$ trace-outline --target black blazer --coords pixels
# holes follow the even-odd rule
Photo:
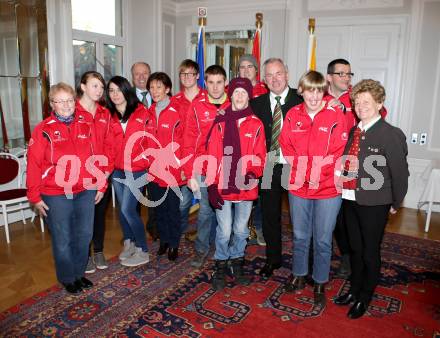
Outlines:
[[[271,147],[272,127],[272,123],[273,119],[270,102],[270,93],[267,93],[251,100],[250,103],[252,109],[254,113],[263,123],[265,131],[267,152],[269,152]],[[296,89],[289,88],[288,94],[285,99],[285,104],[281,106],[284,119],[288,111],[293,107],[303,102],[302,97],[298,95]]]
[[[409,173],[407,159],[408,150],[405,135],[400,129],[391,125],[381,118],[380,120],[367,130],[364,136],[360,138],[360,147],[358,156],[359,162],[359,168],[355,196],[357,204],[370,206],[391,204],[395,210],[399,208],[407,192]],[[348,154],[352,141],[356,126],[351,129],[348,141],[343,154]],[[372,155],[380,155],[381,157],[369,157]],[[376,161],[378,158],[382,163]]]

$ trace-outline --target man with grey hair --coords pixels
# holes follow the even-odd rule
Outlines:
[[[141,103],[143,103],[147,108],[152,104],[152,100],[151,96],[146,87],[147,85],[148,79],[151,73],[151,69],[148,63],[142,62],[137,62],[132,65],[131,70],[132,78],[132,82],[134,86],[136,95]]]
[[[283,124],[283,120],[289,110],[303,101],[301,96],[298,95],[296,89],[289,88],[288,83],[288,70],[282,59],[276,58],[268,58],[263,65],[263,75],[270,92],[256,98],[251,101],[251,106],[256,116],[260,118],[263,123],[265,130],[267,152],[269,153],[266,162],[265,172],[261,183],[260,196],[263,224],[263,232],[266,243],[266,261],[264,266],[259,273],[262,277],[268,278],[272,275],[274,270],[280,268],[282,264],[281,219],[281,198],[285,190],[282,186],[281,179],[283,168],[287,163],[283,157],[280,148],[278,139]]]

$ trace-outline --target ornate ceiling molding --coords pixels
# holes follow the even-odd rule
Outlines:
[[[308,0],[307,5],[308,11],[341,10],[366,9],[389,8],[404,7],[404,0]]]

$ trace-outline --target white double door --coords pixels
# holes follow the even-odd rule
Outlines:
[[[343,58],[349,60],[354,76],[352,80],[353,85],[362,79],[370,78],[380,81],[385,87],[387,96],[385,104],[389,113],[387,120],[393,123],[397,121],[398,103],[402,73],[401,69],[403,48],[402,34],[405,28],[405,20],[394,19],[387,23],[383,20],[371,19],[365,19],[358,23],[351,19],[341,23],[331,19],[317,19],[316,33],[317,41],[317,51],[316,56],[317,70],[325,74],[327,69],[327,65],[332,59]],[[301,44],[307,45],[307,38],[305,34]]]

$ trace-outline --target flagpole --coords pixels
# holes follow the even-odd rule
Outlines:
[[[260,72],[261,50],[261,29],[263,25],[263,13],[258,12],[260,13],[256,13],[256,20],[255,24],[256,26],[256,30],[253,44],[253,48],[252,53],[256,60],[258,69],[257,70],[257,81],[260,81]]]
[[[199,30],[198,37],[196,61],[199,66],[199,77],[198,84],[200,88],[205,88],[204,77],[204,73],[206,62],[206,44],[204,27],[206,26],[207,18],[207,7],[198,7],[198,20]]]
[[[308,30],[309,34],[308,52],[307,63],[307,70],[316,70],[316,38],[314,33],[315,31],[315,18],[309,18]]]

